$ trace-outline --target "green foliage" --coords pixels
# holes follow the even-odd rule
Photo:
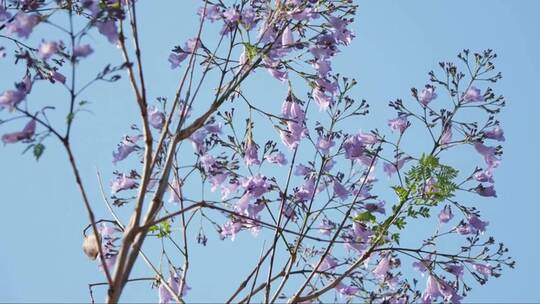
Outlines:
[[[244,44],[243,42],[246,51],[247,59],[251,62],[256,56],[258,52],[257,47],[246,42]]]
[[[366,211],[354,217],[353,220],[359,222],[367,222],[365,221],[371,222],[375,222],[376,220],[375,216],[369,212],[367,211]]]
[[[43,144],[39,143],[33,146],[33,154],[37,161],[38,160],[39,160],[42,155],[43,154],[45,150],[45,146]]]
[[[156,233],[156,236],[159,238],[163,238],[170,235],[171,231],[171,225],[169,221],[164,221],[156,225],[154,225],[149,228],[149,232],[154,233]]]

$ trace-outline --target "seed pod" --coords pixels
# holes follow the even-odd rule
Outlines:
[[[99,251],[97,239],[93,233],[84,238],[82,248],[84,252],[91,260],[95,260],[97,257]]]

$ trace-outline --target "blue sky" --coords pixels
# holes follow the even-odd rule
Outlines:
[[[334,69],[357,79],[356,98],[369,100],[372,114],[355,128],[367,129],[384,123],[394,115],[387,106],[389,100],[408,96],[411,87],[425,85],[428,71],[436,68],[439,61],[456,60],[455,55],[465,47],[475,51],[492,48],[498,53],[497,66],[505,78],[495,87],[507,97],[507,106],[500,117],[506,136],[503,164],[496,172],[498,199],[478,200],[478,206],[490,223],[489,232],[507,245],[518,264],[516,269],[503,272],[503,276],[471,292],[467,302],[539,302],[536,280],[540,265],[537,260],[540,247],[537,236],[540,226],[537,219],[540,211],[539,201],[535,192],[540,166],[536,159],[540,146],[536,122],[540,108],[536,89],[540,80],[539,1],[501,1],[489,0],[427,1],[358,1],[359,9],[353,28],[357,36],[351,47],[339,54]],[[63,152],[58,144],[50,142],[43,157],[37,164],[29,154],[21,156],[22,146],[0,146],[1,189],[0,216],[0,302],[25,301],[80,302],[89,301],[87,283],[102,281],[95,263],[88,262],[81,250],[81,231],[88,221]],[[101,171],[107,184],[111,178],[111,152],[137,116],[127,83],[121,82],[116,86],[101,84],[93,88],[86,97],[91,103],[91,113],[80,116],[74,131],[74,146],[91,200],[100,216],[105,215],[95,174],[97,167]],[[166,58],[172,45],[179,44],[194,35],[194,10],[198,1],[162,1],[159,8],[149,6],[150,1],[141,1],[141,36],[143,40],[145,65],[150,85],[149,97],[172,96],[178,76],[169,70]],[[246,233],[234,242],[212,239],[209,247],[198,250],[191,282],[193,289],[187,301],[219,301],[235,287],[234,273],[246,269],[256,261],[262,242]],[[83,63],[89,72],[106,62],[120,62],[120,53],[95,32],[91,41],[99,52]],[[253,82],[252,92],[264,92],[258,101],[271,107],[278,107],[287,89],[278,85]],[[145,283],[137,283],[127,289],[125,301],[157,301],[157,294]],[[32,95],[36,102],[65,105],[61,90],[36,87]],[[14,80],[11,73],[17,73],[4,58],[0,63],[0,91],[10,87]],[[41,27],[36,33],[37,38],[47,30]],[[144,268],[137,268],[135,275],[143,272]]]

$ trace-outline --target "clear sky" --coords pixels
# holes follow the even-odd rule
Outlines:
[[[356,36],[353,45],[338,55],[334,70],[358,79],[357,99],[366,98],[372,106],[372,113],[366,124],[355,128],[367,129],[376,125],[384,125],[393,114],[387,107],[388,101],[400,97],[407,97],[412,86],[421,87],[426,81],[428,71],[436,68],[438,61],[456,60],[455,55],[465,47],[475,51],[492,47],[499,55],[497,65],[504,77],[496,88],[507,97],[507,106],[500,117],[506,136],[503,163],[496,172],[498,199],[479,200],[478,206],[489,221],[489,232],[507,245],[518,264],[516,269],[504,272],[501,278],[491,279],[487,285],[473,290],[466,302],[540,302],[537,287],[540,225],[538,219],[540,208],[537,194],[539,165],[537,159],[540,147],[537,121],[540,110],[536,88],[540,81],[540,17],[540,1],[459,0],[455,1],[366,1],[359,1],[358,15],[353,26]],[[88,221],[64,154],[57,143],[50,143],[42,159],[36,163],[29,154],[21,156],[22,147],[15,145],[0,147],[0,228],[0,302],[37,301],[85,302],[89,300],[87,284],[103,280],[95,263],[89,262],[81,251],[81,232]],[[130,92],[126,83],[122,82],[118,86],[98,85],[87,95],[92,113],[81,115],[74,131],[74,145],[91,200],[100,216],[106,216],[99,193],[95,172],[99,167],[107,184],[111,178],[111,151],[136,118],[136,108],[125,92]],[[172,96],[178,76],[168,69],[167,57],[171,46],[181,43],[195,34],[193,12],[199,1],[141,1],[140,20],[146,66],[150,81],[149,97]],[[230,278],[238,278],[232,273],[246,269],[256,261],[261,241],[246,234],[233,243],[229,240],[221,242],[213,236],[208,247],[195,251],[200,260],[193,267],[190,284],[193,288],[187,301],[217,301],[230,294],[235,285]],[[88,71],[107,62],[120,62],[119,52],[95,32],[92,41],[98,51],[84,63]],[[129,287],[124,301],[157,301],[157,291],[151,291],[148,282]],[[280,104],[286,89],[269,90],[263,83],[254,82],[252,90],[264,92],[260,102]],[[14,71],[8,61],[0,59],[0,92],[12,86]],[[37,87],[30,98],[41,99],[48,104],[63,103],[60,93]],[[47,30],[42,28],[35,33],[37,38]],[[248,265],[243,264],[243,255],[250,259]],[[151,7],[148,3],[159,4],[159,8]]]

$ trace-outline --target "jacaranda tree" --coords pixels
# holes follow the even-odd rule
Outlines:
[[[82,226],[84,253],[99,266],[104,282],[90,284],[90,300],[94,301],[93,288],[107,288],[107,302],[119,302],[126,285],[143,280],[151,281],[160,303],[189,301],[190,274],[200,271],[190,265],[190,249],[194,246],[206,246],[211,234],[228,243],[241,233],[265,239],[265,247],[241,253],[258,261],[248,273],[230,274],[239,284],[223,302],[307,303],[336,301],[397,303],[445,301],[455,303],[462,301],[470,289],[500,275],[503,268],[515,266],[504,245],[486,234],[488,224],[474,204],[478,197],[496,197],[493,172],[500,162],[504,135],[497,116],[506,101],[491,88],[501,77],[493,63],[496,57],[494,51],[460,52],[456,63],[440,62],[440,70],[430,72],[426,83],[412,89],[409,97],[389,102],[396,118],[382,122],[379,129],[361,131],[364,116],[369,114],[367,101],[354,99],[356,81],[333,69],[332,61],[356,37],[350,29],[358,6],[353,0],[203,0],[197,13],[199,24],[185,24],[193,29],[193,37],[182,43],[161,32],[171,49],[168,61],[178,77],[176,90],[149,97],[150,83],[144,68],[153,63],[144,61],[137,7],[142,0],[0,0],[0,56],[18,66],[21,73],[1,76],[13,78],[14,86],[0,89],[1,138],[6,149],[24,149],[38,161],[53,141],[62,144],[89,219]],[[81,174],[71,138],[93,136],[90,131],[74,130],[78,117],[93,106],[82,97],[99,82],[108,82],[113,89],[121,78],[129,82],[126,107],[135,107],[140,115],[116,147],[95,147],[114,151],[111,168],[115,178],[98,189],[87,189],[85,180],[96,177]],[[246,88],[255,74],[268,73],[289,92],[280,99],[281,111],[270,111]],[[91,36],[103,35],[122,57],[103,67],[79,68],[96,51]],[[40,106],[31,88],[53,86],[65,89],[66,100]],[[474,168],[447,157],[459,149],[480,160]],[[410,225],[419,222],[429,237],[419,237],[411,244]],[[140,263],[150,274],[144,278],[134,277],[131,270]],[[412,131],[425,135],[410,146],[402,144]],[[96,205],[105,203],[110,213],[99,215],[93,212]],[[100,192],[104,201],[90,201],[88,192]],[[43,37],[32,36],[37,27],[47,28]],[[79,74],[97,75],[84,83]]]

